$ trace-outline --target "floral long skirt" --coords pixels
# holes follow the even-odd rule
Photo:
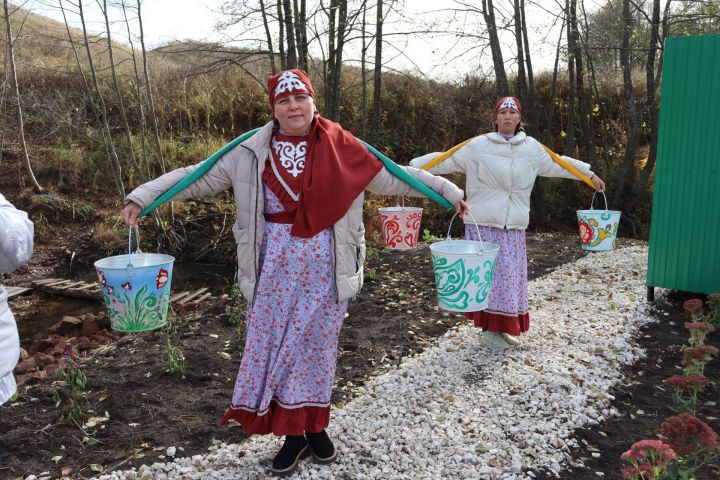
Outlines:
[[[466,313],[466,317],[474,322],[475,326],[491,332],[503,332],[516,336],[529,330],[527,263],[527,253],[525,235],[525,230],[513,229],[501,229],[493,227],[479,226],[482,240],[498,244],[500,249],[495,268],[492,286],[489,297],[489,307],[483,311]],[[477,240],[477,231],[474,225],[466,225],[465,239]]]
[[[291,225],[266,222],[262,246],[261,271],[254,300],[248,310],[246,343],[230,406],[221,422],[232,420],[239,422],[247,434],[303,435],[305,431],[319,432],[329,424],[331,394],[335,373],[338,338],[347,307],[347,301],[336,303],[331,243],[332,231],[328,229],[311,238],[301,238],[290,235]],[[265,188],[266,213],[274,213],[284,210],[276,196]]]

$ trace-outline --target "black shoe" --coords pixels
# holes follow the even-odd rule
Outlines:
[[[309,454],[308,443],[304,436],[293,436],[287,435],[281,449],[273,459],[272,464],[272,475],[277,476],[284,476],[292,474],[297,468],[300,460],[307,457]]]
[[[306,431],[306,436],[310,450],[316,462],[323,464],[331,464],[336,458],[337,453],[333,444],[325,430],[323,430],[317,433]]]

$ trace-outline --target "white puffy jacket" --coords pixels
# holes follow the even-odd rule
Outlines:
[[[8,273],[27,263],[32,254],[33,246],[33,224],[28,218],[26,213],[18,210],[0,194],[0,245],[0,273]],[[8,307],[6,290],[0,284],[0,405],[6,402],[16,391],[16,383],[12,373],[17,363],[20,351],[18,333],[14,318]]]
[[[530,195],[537,176],[579,179],[554,161],[538,141],[521,131],[508,140],[496,132],[478,137],[457,151],[447,159],[429,170],[432,174],[446,174],[463,171],[466,175],[466,192],[471,214],[479,225],[512,229],[526,229],[529,223]],[[567,157],[561,156],[588,177],[594,176],[589,164]],[[413,159],[409,164],[414,167],[421,168],[441,153],[435,152]],[[466,215],[464,219],[465,223],[472,223],[471,215]]]

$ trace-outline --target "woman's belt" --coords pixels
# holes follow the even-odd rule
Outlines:
[[[267,222],[276,223],[289,224],[293,224],[295,218],[296,210],[289,211],[285,211],[274,213],[268,214],[264,214],[264,217]]]

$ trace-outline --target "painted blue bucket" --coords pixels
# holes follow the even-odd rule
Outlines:
[[[595,192],[591,201],[591,206],[589,210],[578,210],[577,213],[580,242],[583,250],[595,252],[600,251],[609,251],[615,248],[621,212],[614,210],[608,210],[607,200],[604,192],[601,192],[605,202],[605,210],[594,209],[594,204]]]
[[[94,262],[112,329],[119,332],[138,332],[156,329],[166,325],[170,302],[170,294],[174,257],[163,254],[143,253],[139,249],[134,253],[108,257]],[[128,251],[130,251],[131,232],[129,238]]]

